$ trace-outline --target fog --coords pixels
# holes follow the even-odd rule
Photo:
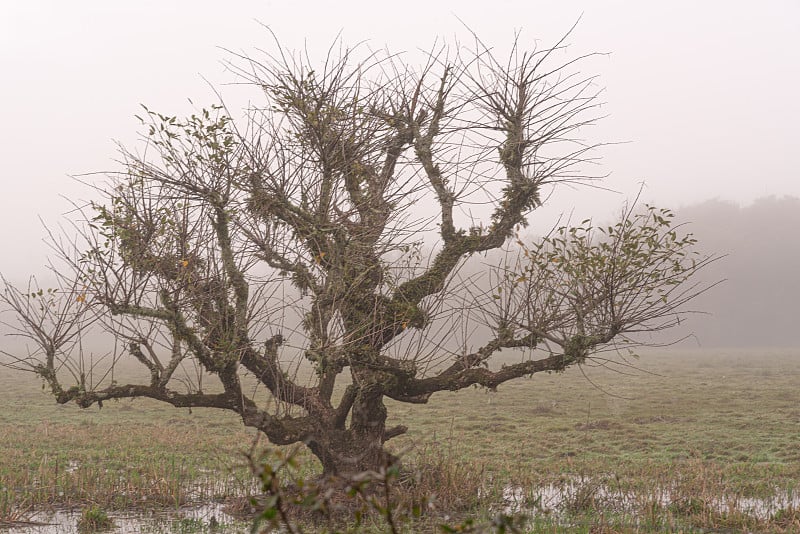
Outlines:
[[[693,317],[680,333],[687,335],[693,333],[692,344],[708,347],[752,347],[756,346],[793,347],[800,346],[797,330],[800,298],[800,236],[800,199],[793,197],[765,197],[745,206],[718,200],[712,200],[678,210],[678,218],[692,222],[686,227],[696,235],[703,249],[727,256],[712,264],[701,276],[706,282],[725,281],[698,298],[690,308],[708,313]]]
[[[563,58],[603,51],[583,64],[582,72],[599,76],[597,84],[604,87],[604,119],[585,133],[587,141],[610,143],[597,152],[602,159],[592,173],[609,175],[600,186],[560,187],[531,219],[533,232],[545,232],[559,216],[612,218],[621,204],[642,189],[642,201],[677,209],[680,218],[691,221],[704,249],[729,256],[707,271],[708,280],[729,279],[694,306],[713,313],[690,322],[701,346],[799,345],[792,335],[797,319],[799,257],[798,202],[800,183],[793,154],[798,144],[800,66],[800,4],[793,0],[762,3],[676,1],[661,5],[615,1],[581,2],[425,2],[414,0],[392,5],[358,1],[297,3],[253,1],[219,2],[191,1],[112,3],[97,0],[70,3],[32,0],[5,4],[0,24],[0,97],[4,107],[4,126],[0,131],[0,247],[0,272],[16,280],[41,271],[47,255],[42,224],[57,225],[73,202],[92,197],[91,189],[72,176],[116,170],[116,143],[137,147],[140,104],[168,114],[189,113],[222,97],[236,111],[258,95],[227,71],[222,61],[232,56],[221,48],[252,54],[273,45],[265,24],[289,47],[305,48],[320,57],[340,32],[345,44],[367,40],[370,47],[406,51],[412,59],[420,48],[429,49],[437,38],[471,40],[465,24],[502,53],[520,29],[521,46],[552,45],[579,19]],[[95,175],[80,178],[91,183]]]

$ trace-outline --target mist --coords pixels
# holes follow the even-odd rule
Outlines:
[[[724,256],[700,274],[705,283],[723,282],[698,298],[690,307],[706,314],[692,316],[681,333],[694,336],[688,342],[705,347],[799,347],[800,341],[797,332],[800,297],[800,236],[800,197],[764,197],[744,206],[716,199],[677,209],[677,218],[688,223],[686,228],[698,238],[700,249]]]
[[[405,2],[405,8],[388,13],[366,2],[326,3],[305,1],[302,18],[290,4],[244,1],[225,6],[207,1],[124,4],[90,1],[75,4],[39,0],[10,4],[0,22],[0,64],[7,81],[0,88],[7,126],[0,133],[0,215],[2,219],[0,272],[19,284],[32,274],[47,279],[44,223],[56,230],[76,204],[94,196],[91,186],[106,171],[117,170],[117,142],[135,151],[140,141],[137,114],[141,103],[166,114],[188,114],[223,97],[236,116],[259,95],[238,84],[223,62],[234,53],[252,54],[271,47],[271,31],[288,46],[321,58],[340,32],[345,46],[365,41],[367,46],[417,55],[438,40],[452,38],[468,44],[474,34],[504,54],[518,30],[522,47],[551,46],[574,26],[565,43],[564,58],[599,52],[585,63],[581,72],[597,75],[597,86],[603,88],[602,120],[584,132],[588,142],[604,143],[590,172],[607,178],[588,185],[558,188],[530,218],[532,234],[544,233],[560,218],[608,220],[644,186],[640,200],[674,209],[698,238],[701,251],[727,255],[704,272],[705,282],[726,281],[699,298],[691,308],[708,314],[694,316],[676,338],[694,334],[684,342],[704,346],[795,346],[800,241],[797,237],[800,185],[793,159],[800,109],[795,93],[800,81],[800,4],[786,0],[765,4],[679,1],[657,6],[613,1],[559,3],[501,2],[489,9],[484,2]]]

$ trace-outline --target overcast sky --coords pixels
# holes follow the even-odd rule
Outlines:
[[[600,140],[625,143],[603,149],[602,172],[612,174],[605,184],[619,194],[583,188],[559,192],[546,214],[575,209],[575,216],[608,216],[645,181],[645,199],[673,208],[715,197],[744,204],[763,195],[800,195],[797,155],[800,151],[800,3],[796,0],[755,2],[727,1],[613,2],[474,1],[328,2],[139,0],[135,2],[4,0],[0,21],[0,101],[3,107],[3,127],[0,131],[0,246],[0,272],[14,276],[37,271],[45,258],[39,216],[54,224],[69,206],[59,195],[87,196],[68,175],[115,169],[115,142],[136,146],[139,104],[170,114],[192,112],[188,99],[201,106],[216,102],[210,83],[236,103],[237,89],[223,85],[234,80],[221,63],[229,56],[219,47],[250,52],[270,45],[270,38],[259,22],[269,26],[287,46],[323,52],[341,30],[347,44],[369,39],[370,45],[399,51],[430,47],[436,37],[468,39],[459,17],[487,43],[506,48],[518,29],[523,43],[553,44],[581,16],[581,21],[568,41],[573,55],[594,51],[609,53],[585,64],[582,71],[600,75],[607,117],[590,134]]]

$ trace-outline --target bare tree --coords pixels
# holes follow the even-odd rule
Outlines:
[[[326,474],[344,475],[378,467],[388,460],[384,442],[407,431],[403,426],[388,428],[385,399],[425,404],[435,392],[477,385],[493,388],[511,379],[545,371],[560,371],[641,331],[664,329],[679,319],[678,307],[701,291],[689,278],[710,259],[692,252],[693,238],[679,235],[666,210],[626,211],[617,225],[606,229],[562,228],[531,245],[518,235],[553,184],[589,180],[580,167],[592,162],[591,147],[580,140],[580,129],[597,119],[598,93],[592,78],[573,70],[580,58],[558,63],[563,45],[527,52],[516,44],[503,62],[478,41],[471,52],[461,47],[435,49],[419,69],[395,55],[334,48],[316,69],[307,57],[278,49],[263,59],[238,58],[239,73],[260,89],[265,102],[237,122],[219,105],[182,119],[145,110],[146,150],[138,154],[122,149],[122,171],[96,186],[106,200],[84,207],[73,240],[52,239],[62,261],[57,291],[19,290],[7,283],[2,299],[21,320],[15,327],[36,347],[28,356],[11,356],[10,364],[40,374],[60,404],[73,401],[84,408],[111,399],[150,397],[178,406],[230,409],[276,444],[304,442],[320,460]],[[122,350],[110,350],[111,367],[122,357],[139,362],[150,376],[147,382],[120,384],[113,375],[88,378],[78,342],[91,329],[105,331]],[[492,289],[483,292],[475,280],[456,277],[459,266],[480,253],[516,246],[520,256],[491,270]],[[180,368],[192,364],[216,380],[215,388],[185,380]],[[521,362],[493,370],[489,360],[501,350],[521,350]],[[294,356],[309,361],[314,371],[306,382],[291,373]],[[457,332],[482,325],[490,336],[479,345]]]

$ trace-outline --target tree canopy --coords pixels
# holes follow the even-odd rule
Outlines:
[[[580,130],[598,119],[598,93],[593,78],[576,70],[582,57],[559,63],[563,45],[526,51],[518,41],[503,60],[478,40],[472,49],[459,46],[436,48],[419,68],[390,53],[333,47],[321,63],[280,48],[263,58],[241,57],[234,63],[246,81],[259,89],[262,100],[236,121],[224,106],[216,105],[183,119],[144,109],[145,150],[122,150],[121,170],[95,185],[104,200],[82,207],[70,239],[52,239],[61,260],[56,289],[17,288],[7,283],[2,299],[18,316],[17,333],[28,338],[34,348],[26,356],[11,355],[8,364],[40,374],[59,403],[74,402],[84,407],[112,399],[147,397],[178,406],[230,409],[276,444],[306,443],[329,474],[345,474],[378,466],[388,458],[384,442],[407,431],[403,426],[387,428],[385,398],[425,404],[435,392],[477,385],[493,388],[511,379],[580,364],[597,351],[635,340],[634,333],[668,328],[679,320],[680,307],[701,291],[691,277],[711,259],[694,251],[695,240],[674,224],[669,210],[626,208],[615,225],[562,227],[533,242],[523,234],[528,216],[557,184],[589,180],[584,169],[595,147],[582,141]],[[102,331],[111,342],[107,363],[131,358],[147,370],[149,381],[120,384],[113,373],[97,374],[78,342],[91,331]],[[506,249],[509,259],[487,267],[483,283],[458,275],[460,266],[483,253]],[[493,369],[490,359],[503,349],[522,352],[520,363]],[[298,380],[291,363],[295,356],[308,362],[314,370],[311,381]],[[208,388],[180,370],[191,364],[217,381]],[[458,329],[484,328],[488,339],[457,338]]]

